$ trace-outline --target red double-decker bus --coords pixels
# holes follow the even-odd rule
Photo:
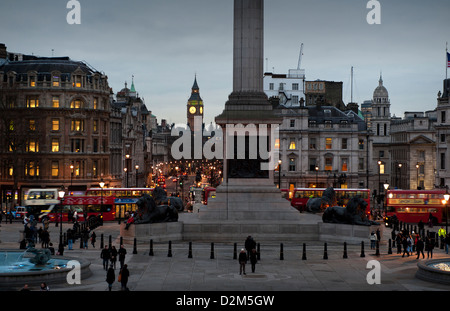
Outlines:
[[[65,196],[63,202],[62,217],[62,221],[65,222],[69,221],[69,210],[74,215],[76,211],[77,220],[81,222],[87,220],[91,217],[101,216],[104,221],[108,221],[115,220],[114,202],[115,198],[110,196]],[[55,208],[48,211],[47,216],[50,222],[60,221],[61,212],[60,205],[56,205]]]
[[[445,190],[388,190],[386,197],[386,216],[389,217],[395,215],[399,221],[406,223],[417,223],[421,221],[425,223],[429,223],[431,217],[432,224],[438,224],[442,222],[446,204],[444,198]]]
[[[369,215],[371,210],[370,209],[370,190],[368,189],[337,188],[335,188],[336,201],[339,206],[346,206],[349,200],[353,197],[359,197],[366,201],[367,205],[366,214]],[[323,188],[295,188],[293,196],[291,200],[291,205],[295,208],[300,211],[305,211],[307,202],[311,198],[318,198],[323,196],[323,192],[327,189]]]

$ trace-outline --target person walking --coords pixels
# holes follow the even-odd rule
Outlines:
[[[255,272],[255,268],[257,261],[257,254],[256,249],[252,249],[251,253],[250,254],[250,260],[252,272],[253,273]]]
[[[109,250],[107,245],[105,245],[104,249],[102,249],[100,257],[103,259],[103,267],[106,271],[108,268],[109,261],[111,257],[110,254],[110,250]]]
[[[92,232],[91,237],[91,243],[93,247],[94,248],[95,248],[96,238],[96,233],[94,232]]]
[[[73,245],[74,233],[72,229],[68,229],[67,232],[68,249],[71,250],[73,249]]]
[[[239,254],[238,259],[240,267],[240,276],[243,272],[244,276],[245,274],[246,276],[245,267],[247,260],[247,255],[245,251],[245,249],[241,249],[241,252]]]
[[[421,253],[424,259],[424,243],[422,239],[421,239],[419,235],[417,238],[416,248],[417,254],[417,258],[415,259],[419,259]]]
[[[43,283],[41,283],[40,287],[40,291],[50,291],[50,289],[44,281]]]
[[[249,235],[246,240],[245,243],[245,248],[247,252],[247,259],[249,259],[252,249],[256,248],[256,243],[253,238]]]
[[[110,259],[112,266],[113,264],[114,269],[116,269],[117,254],[118,254],[117,250],[116,250],[115,246],[111,246],[110,255]]]
[[[370,237],[370,244],[371,249],[375,249],[377,238],[377,237],[374,231],[372,231]]]
[[[119,251],[118,251],[120,267],[122,269],[124,265],[126,253],[127,253],[126,248],[125,250],[124,245],[120,245]]]
[[[409,258],[409,252],[408,239],[405,237],[403,237],[402,242],[403,249],[403,253],[402,257],[404,257],[406,253]]]
[[[115,272],[112,265],[110,265],[109,269],[107,271],[106,281],[108,285],[108,290],[110,291],[112,290],[112,286],[115,280]]]
[[[121,279],[120,281],[121,285],[121,290],[123,291],[127,291],[128,289],[127,285],[130,273],[129,274],[128,265],[126,264],[124,264],[120,271]]]
[[[445,246],[445,251],[447,255],[448,253],[450,241],[450,234],[447,234],[444,240]]]
[[[427,252],[427,258],[430,258],[430,254],[432,259],[433,254],[434,245],[434,241],[428,237],[427,236],[425,243],[425,248]]]

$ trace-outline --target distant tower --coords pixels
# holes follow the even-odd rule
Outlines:
[[[191,95],[187,103],[187,122],[191,130],[192,131],[201,130],[201,128],[199,129],[195,128],[194,119],[197,115],[197,117],[201,117],[201,126],[203,123],[203,113],[204,115],[203,106],[203,101],[200,96],[199,92],[199,88],[197,83],[196,76],[192,88]]]
[[[387,89],[383,85],[382,77],[380,74],[379,85],[374,91],[372,102],[372,130],[375,136],[390,136],[390,102],[388,93]]]

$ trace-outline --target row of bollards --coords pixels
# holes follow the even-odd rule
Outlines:
[[[279,259],[284,261],[284,244],[280,242],[280,250]],[[347,244],[345,241],[343,244],[344,247],[343,252],[343,259],[348,259]],[[302,260],[307,260],[306,251],[306,243],[303,243],[302,252]],[[323,259],[326,260],[328,259],[328,252],[327,243],[324,243],[324,248]],[[172,241],[168,241],[168,252],[167,256],[172,258]],[[214,243],[211,243],[210,255],[210,259],[215,259]],[[189,242],[188,258],[193,258],[192,246],[192,242]],[[233,248],[233,259],[237,259],[237,243],[234,243]],[[365,257],[364,242],[363,240],[361,243],[361,248],[360,257]],[[261,261],[260,243],[257,243],[257,259]],[[150,247],[149,256],[154,256],[153,245],[153,241],[151,238],[150,243]],[[380,257],[379,242],[377,240],[376,245],[375,255]],[[388,245],[388,254],[392,254],[392,244],[389,238]],[[135,237],[134,241],[133,254],[137,254],[137,243]]]

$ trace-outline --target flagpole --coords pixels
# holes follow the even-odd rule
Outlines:
[[[448,77],[448,67],[449,63],[448,54],[448,42],[446,42],[446,55],[445,53],[446,61],[446,80]]]

